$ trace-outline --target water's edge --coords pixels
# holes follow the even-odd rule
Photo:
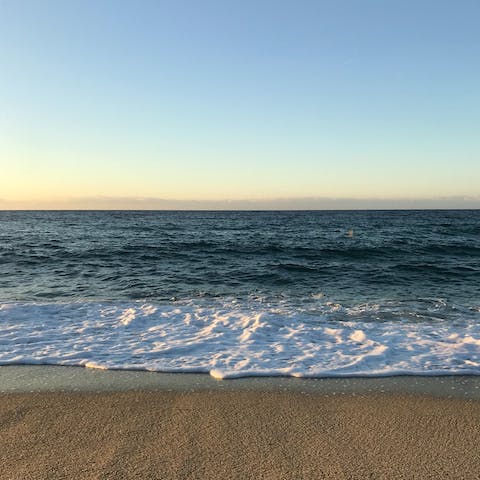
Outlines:
[[[436,376],[399,376],[368,378],[351,377],[347,378],[325,378],[307,379],[283,377],[257,377],[228,380],[216,380],[208,374],[168,373],[137,371],[94,370],[80,367],[18,365],[18,366],[0,366],[0,393],[83,392],[161,391],[188,392],[205,391],[237,391],[245,390],[287,392],[294,392],[308,394],[337,395],[403,394],[426,395],[443,398],[458,398],[480,401],[480,376],[460,375]]]

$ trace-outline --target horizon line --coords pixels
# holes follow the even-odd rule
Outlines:
[[[289,208],[249,209],[210,209],[206,208],[192,209],[182,209],[178,208],[168,209],[161,209],[147,208],[143,209],[133,208],[14,208],[6,209],[0,208],[0,212],[42,212],[46,211],[55,212],[221,212],[314,212],[322,212],[369,211],[475,211],[480,210],[480,207],[430,207],[405,208],[400,207],[396,208],[297,208]]]

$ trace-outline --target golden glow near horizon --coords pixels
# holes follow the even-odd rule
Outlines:
[[[209,160],[201,157],[179,158],[169,161],[152,161],[153,154],[147,155],[147,161],[140,159],[133,160],[119,155],[116,162],[112,154],[102,157],[94,152],[85,156],[65,154],[47,158],[31,153],[20,158],[9,153],[1,158],[18,158],[13,161],[2,162],[2,174],[0,180],[0,199],[34,208],[42,202],[52,205],[89,198],[92,203],[97,197],[110,198],[132,198],[134,205],[137,198],[153,198],[184,201],[208,201],[290,199],[312,197],[374,199],[407,199],[458,196],[476,196],[478,192],[477,181],[466,172],[456,171],[453,164],[435,172],[435,182],[431,181],[432,174],[420,163],[415,161],[392,164],[370,161],[369,168],[363,166],[366,161],[360,157],[357,162],[343,161],[337,157],[332,163],[328,160],[312,160],[301,162],[282,155],[277,164],[269,155],[263,158],[247,152],[244,162],[237,155]],[[304,164],[302,168],[295,170],[292,166]],[[173,158],[167,155],[157,157]]]
[[[238,169],[229,166],[224,170],[186,167],[176,172],[158,165],[150,169],[134,167],[119,169],[91,165],[87,162],[80,163],[81,167],[67,167],[48,170],[41,164],[37,167],[34,161],[26,168],[3,168],[0,183],[0,199],[9,203],[25,204],[25,208],[36,208],[36,204],[47,203],[53,205],[87,198],[95,204],[95,198],[132,198],[134,206],[137,198],[157,198],[166,200],[195,201],[208,201],[289,199],[312,197],[374,199],[407,199],[458,196],[459,186],[463,181],[462,196],[476,196],[476,185],[472,178],[464,179],[457,175],[458,181],[450,183],[454,174],[447,171],[443,174],[445,181],[443,185],[433,184],[424,181],[417,168],[412,170],[410,179],[403,182],[392,181],[391,174],[383,175],[381,171],[374,175],[369,171],[358,171],[348,175],[338,176],[339,168],[334,171],[323,170],[297,172],[294,176],[280,170],[250,167]]]

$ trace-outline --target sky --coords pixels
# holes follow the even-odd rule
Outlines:
[[[480,3],[476,0],[311,0],[126,1],[116,0],[0,0],[0,208],[383,208],[462,208],[480,208]]]

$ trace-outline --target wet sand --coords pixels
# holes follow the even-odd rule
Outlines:
[[[65,392],[9,393],[0,395],[0,478],[5,479],[260,479],[449,479],[478,479],[480,470],[480,404],[478,400],[386,393],[356,394],[324,394],[316,392],[241,390],[220,391],[216,390],[174,391],[127,392]]]

